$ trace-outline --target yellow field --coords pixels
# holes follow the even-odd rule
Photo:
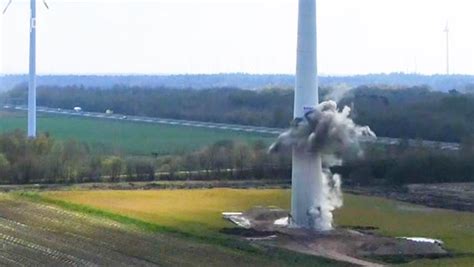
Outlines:
[[[276,190],[243,190],[221,189],[213,189],[209,190],[164,190],[142,191],[74,191],[45,193],[45,196],[53,198],[91,206],[152,222],[190,232],[199,233],[205,230],[215,231],[231,224],[222,219],[221,213],[225,211],[244,211],[256,205],[271,205],[288,208],[290,195],[288,191]]]
[[[243,211],[258,205],[289,208],[290,194],[288,190],[255,190],[217,189],[205,190],[164,190],[142,191],[68,191],[43,193],[46,197],[94,207],[170,227],[195,234],[215,233],[223,227],[231,225],[220,217],[222,211]],[[429,265],[436,264],[442,266],[474,266],[474,214],[438,209],[431,209],[380,198],[349,195],[345,195],[345,207],[337,212],[335,218],[338,225],[378,226],[381,233],[392,236],[408,236],[429,237],[443,240],[452,252],[467,254],[465,256],[452,259],[419,261],[415,262],[416,267],[423,264]]]

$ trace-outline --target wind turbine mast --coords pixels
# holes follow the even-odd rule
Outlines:
[[[297,61],[294,110],[294,118],[303,118],[305,113],[315,108],[318,102],[317,39],[316,14],[316,0],[299,0],[298,30],[297,53]],[[322,188],[323,182],[321,156],[317,153],[309,153],[303,149],[299,149],[295,148],[293,152],[292,171],[291,223],[293,227],[297,227],[321,230],[329,230],[330,227],[316,222],[312,211],[320,208],[323,194]]]
[[[36,132],[37,134],[36,125],[36,0],[30,0],[30,9],[31,13],[30,22],[29,57],[29,75],[28,98],[28,138],[36,138]]]
[[[28,95],[28,137],[32,138],[36,138],[36,132],[37,134],[36,125],[36,0],[30,0],[30,17],[29,26],[30,30],[29,47],[29,72]],[[3,11],[3,14],[5,14],[13,0],[9,0],[6,6]],[[43,3],[48,10],[49,7],[45,0],[43,0]]]
[[[446,35],[446,74],[449,75],[450,73],[450,44],[449,40],[450,34],[449,36],[450,32],[448,23],[447,21],[444,31]]]

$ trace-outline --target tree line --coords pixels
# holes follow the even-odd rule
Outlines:
[[[363,157],[359,158],[354,158],[345,162],[342,166],[335,167],[335,171],[339,173],[345,178],[347,183],[355,185],[398,185],[418,183],[437,183],[460,182],[474,182],[474,149],[473,142],[462,142],[460,151],[454,151],[442,150],[438,148],[429,148],[408,146],[408,141],[403,141],[395,146],[386,146],[374,145],[367,147]]]
[[[236,87],[251,90],[256,90],[264,88],[273,87],[291,88],[294,87],[295,79],[294,75],[275,74],[261,74],[229,73],[227,74],[195,74],[173,75],[39,75],[37,79],[38,85],[43,86],[74,86],[99,87],[103,89],[109,89],[116,85],[121,85],[129,87],[135,86],[146,87],[164,87],[180,89],[203,89],[217,87]],[[320,76],[319,81],[321,85],[326,87],[341,84],[346,84],[352,87],[364,85],[376,85],[383,84],[393,86],[414,86],[422,84],[427,85],[437,91],[442,91],[446,92],[452,89],[457,89],[460,91],[472,91],[474,88],[474,76],[470,75],[427,75],[400,73],[391,73],[389,74],[375,74],[344,76]],[[28,79],[28,75],[18,75],[0,75],[0,91],[8,90],[21,83],[27,83]]]
[[[227,140],[220,141],[196,151],[182,154],[157,157],[133,157],[117,154],[111,155],[97,154],[86,144],[72,140],[59,141],[46,134],[41,134],[35,139],[29,139],[21,130],[0,135],[0,184],[105,182],[173,180],[247,180],[262,179],[291,181],[291,153],[285,152],[274,154],[267,154],[267,146],[264,142],[244,143]],[[398,146],[364,145],[364,157],[346,157],[342,165],[331,167],[332,172],[341,174],[345,185],[397,185],[413,183],[474,182],[474,138],[462,143],[460,151],[445,151],[438,149],[408,146],[408,142],[401,142]]]
[[[178,90],[166,88],[150,88],[117,86],[110,90],[102,90],[98,88],[87,88],[86,87],[38,87],[37,105],[67,109],[79,106],[85,111],[104,112],[108,109],[121,114],[205,121],[264,126],[286,127],[291,119],[291,114],[293,94],[291,90],[270,89],[259,91],[251,91],[232,88],[223,88],[203,90]],[[26,104],[27,98],[27,92],[26,87],[19,87],[7,93],[6,97],[17,104]]]
[[[288,176],[289,162],[288,156],[282,155],[270,155],[266,152],[267,148],[265,143],[257,142],[250,144],[231,141],[222,141],[194,152],[180,155],[173,155],[157,157],[141,157],[116,154],[101,154],[95,151],[88,145],[74,140],[60,141],[53,138],[48,134],[41,134],[35,139],[28,138],[24,132],[18,130],[0,135],[0,183],[7,184],[104,182],[131,181],[178,180],[261,179],[283,179]]]

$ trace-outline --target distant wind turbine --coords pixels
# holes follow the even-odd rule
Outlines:
[[[28,137],[32,138],[36,138],[36,0],[30,0],[30,8],[31,12],[30,21],[30,28],[29,51],[29,75],[28,98]],[[3,14],[5,14],[13,0],[9,0],[6,6],[3,11]],[[43,0],[43,3],[48,10],[49,7],[45,0]]]
[[[444,31],[446,35],[446,74],[449,75],[450,73],[450,49],[449,45],[450,45],[449,39],[450,35],[449,34],[450,32],[448,23],[447,21]]]

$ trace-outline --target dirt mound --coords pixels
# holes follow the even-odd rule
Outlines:
[[[311,230],[294,228],[275,223],[285,217],[288,217],[288,212],[282,209],[257,207],[246,212],[240,213],[228,213],[234,216],[227,219],[233,222],[239,222],[243,221],[247,222],[247,231],[251,231],[256,237],[260,231],[264,235],[271,233],[275,233],[275,238],[256,241],[269,246],[275,246],[313,255],[325,257],[340,261],[344,261],[359,265],[370,266],[378,266],[376,264],[363,259],[384,259],[403,258],[398,261],[407,261],[419,258],[436,257],[448,256],[448,252],[444,249],[440,243],[432,242],[421,242],[400,238],[392,238],[379,235],[375,233],[375,228],[362,226],[351,229],[338,228],[332,231],[322,232],[318,232]],[[238,233],[234,230],[233,234]]]

